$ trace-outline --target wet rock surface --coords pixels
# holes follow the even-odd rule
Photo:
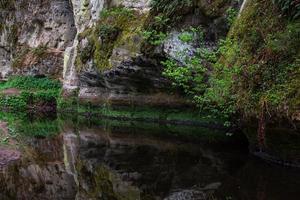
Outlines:
[[[149,60],[142,58],[138,58],[133,61],[124,62],[114,69],[105,71],[102,73],[92,70],[82,72],[79,77],[80,83],[79,99],[84,102],[87,101],[94,103],[96,105],[101,105],[105,103],[109,103],[115,105],[139,105],[175,107],[182,107],[191,105],[188,101],[176,94],[170,94],[166,91],[170,88],[170,82],[165,78],[161,76],[162,70],[161,66],[158,67]]]

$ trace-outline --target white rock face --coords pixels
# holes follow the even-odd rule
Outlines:
[[[46,1],[46,3],[34,3],[28,2],[24,8],[20,7],[20,9],[15,12],[16,23],[23,23],[19,29],[18,43],[22,45],[27,45],[30,47],[37,47],[41,45],[45,45],[51,48],[56,48],[64,50],[68,46],[72,44],[76,31],[74,24],[73,13],[69,1],[65,0],[55,0],[53,1]]]
[[[111,2],[111,6],[120,6],[120,5],[125,7],[140,11],[141,12],[146,12],[150,10],[150,4],[151,0],[112,0]]]
[[[74,42],[72,47],[66,50],[65,54],[64,71],[64,86],[63,86],[65,90],[75,90],[78,86],[78,75],[76,71],[75,61],[76,59],[78,47],[79,43],[77,36],[85,30],[90,27],[94,26],[97,21],[99,20],[101,11],[104,9],[119,6],[123,6],[132,9],[138,10],[143,13],[149,11],[149,6],[150,0],[84,0],[86,1],[78,0],[72,0],[73,8],[75,23],[77,30],[77,35]],[[116,53],[116,50],[113,51]]]
[[[85,1],[79,0],[72,0],[73,10],[76,28],[79,33],[83,31],[88,27],[92,26],[99,18],[100,14],[104,7],[107,7],[107,0],[83,0]]]
[[[0,32],[0,78],[7,77],[12,71],[11,66],[10,68],[11,62],[11,54],[10,52],[11,46],[8,42],[8,37],[9,33],[7,30],[3,30],[1,34]]]
[[[72,47],[66,49],[64,59],[64,65],[63,76],[64,80],[63,85],[64,90],[69,91],[76,90],[78,87],[78,78],[76,70],[75,62],[77,54],[77,48],[79,43],[78,38],[78,34],[82,32],[88,28],[94,25],[97,20],[99,20],[100,14],[103,9],[108,6],[106,0],[84,0],[86,1],[78,0],[72,0],[73,12],[74,13],[75,25],[77,29],[77,35],[73,43]]]
[[[192,45],[192,41],[191,43],[185,42],[179,39],[179,38],[182,33],[177,31],[174,31],[170,33],[169,36],[165,41],[163,45],[163,51],[168,57],[178,61],[179,62],[184,64],[185,62],[186,55],[193,56],[195,53],[196,52],[196,48]]]
[[[7,78],[10,74],[33,75],[41,75],[60,76],[63,68],[62,63],[64,58],[57,53],[64,51],[67,47],[72,45],[76,34],[76,30],[72,8],[69,0],[43,0],[45,1],[30,0],[26,1],[18,0],[13,2],[15,8],[9,11],[4,9],[0,11],[0,71],[0,78],[3,79]],[[27,62],[28,65],[17,68],[13,68],[12,66],[15,60],[24,59],[26,54],[21,53],[31,48],[38,48],[42,46],[52,50],[42,62]],[[23,56],[22,59],[19,57]]]
[[[239,11],[239,15],[238,15],[239,17],[242,11],[243,11],[246,6],[246,5],[248,2],[248,0],[243,0],[242,6],[241,7]]]
[[[73,46],[68,48],[65,50],[64,59],[63,79],[63,85],[64,89],[69,90],[73,90],[77,89],[78,84],[78,80],[75,66],[74,65],[77,54],[77,46],[78,40],[75,40],[74,44]]]

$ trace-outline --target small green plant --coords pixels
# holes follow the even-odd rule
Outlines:
[[[193,1],[191,0],[152,0],[150,5],[152,10],[156,11],[154,12],[159,12],[164,13],[165,16],[171,17],[175,15],[177,10],[180,10],[186,7],[189,7],[193,5]]]
[[[158,29],[164,29],[162,28],[167,27],[169,26],[170,18],[169,18],[162,14],[159,15],[154,17],[154,26]]]
[[[0,91],[1,93],[0,98],[0,107],[14,112],[19,111],[24,111],[28,108],[29,104],[35,104],[41,102],[55,102],[58,98],[61,86],[60,81],[51,80],[47,78],[39,78],[22,76],[17,76],[15,77],[11,77],[7,82],[0,84]],[[1,92],[11,88],[20,89],[19,94],[6,95],[6,94]]]
[[[183,42],[188,43],[193,41],[194,39],[194,37],[192,33],[188,32],[184,32],[179,35],[179,39]]]
[[[112,25],[105,24],[101,24],[99,27],[98,34],[101,38],[103,40],[108,40],[112,39],[112,40],[116,38],[118,35],[120,31],[118,28]]]
[[[226,12],[226,19],[229,26],[231,26],[234,22],[236,19],[238,14],[238,10],[234,8],[231,7],[227,9]]]
[[[159,32],[155,30],[150,30],[152,31],[143,31],[142,34],[143,38],[148,41],[151,45],[157,46],[162,44],[165,40],[167,38],[167,34],[162,32]]]
[[[56,80],[52,80],[48,78],[36,78],[32,76],[13,76],[15,77],[11,77],[7,82],[1,84],[0,86],[0,90],[6,89],[9,88],[16,88],[24,90],[44,90],[55,89],[59,89],[61,88],[61,84],[60,82]]]
[[[9,137],[3,137],[5,138],[1,138],[1,140],[0,144],[8,144],[9,140]]]
[[[220,40],[217,48],[211,48],[205,47],[204,40],[204,33],[198,28],[189,28],[189,36],[183,35],[180,39],[186,42],[190,41],[192,34],[195,38],[199,38],[200,48],[192,55],[186,51],[179,52],[184,59],[184,64],[172,59],[168,59],[162,63],[164,67],[163,75],[172,81],[173,86],[180,89],[196,103],[201,112],[205,112],[207,114],[207,118],[213,118],[217,117],[223,120],[225,126],[230,126],[231,124],[229,120],[236,111],[235,102],[235,96],[230,93],[234,84],[234,77],[240,73],[240,66],[235,66],[228,68],[220,63],[218,61],[221,56],[225,56],[230,57],[236,54],[239,50],[235,43],[229,39],[227,40]]]
[[[292,19],[296,19],[300,17],[300,1],[298,0],[272,0],[272,2],[278,6],[282,11],[283,12],[287,15],[289,15]]]

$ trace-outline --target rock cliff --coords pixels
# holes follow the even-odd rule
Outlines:
[[[274,150],[280,145],[268,139],[273,128],[289,133],[298,139],[299,125],[299,34],[299,0],[290,0],[286,7],[280,1],[262,0],[243,1],[233,0],[68,0],[0,0],[0,78],[4,80],[14,75],[44,77],[59,79],[63,85],[59,105],[62,110],[75,107],[75,111],[93,113],[98,111],[101,116],[154,120],[160,122],[176,122],[185,123],[199,120],[199,110],[201,110],[200,122],[213,118],[214,124],[224,124],[231,127],[231,122],[249,128],[247,134],[253,150],[266,152],[282,161],[294,158],[299,163],[298,149],[283,156]],[[196,109],[196,103],[200,109]]]

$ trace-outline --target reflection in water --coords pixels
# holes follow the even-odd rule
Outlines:
[[[226,138],[223,133],[206,129],[181,127],[168,127],[160,125],[110,121],[85,121],[77,120],[73,122],[55,119],[44,121],[27,121],[10,117],[2,119],[8,121],[8,128],[14,136],[9,139],[15,143],[2,144],[0,154],[6,151],[21,152],[21,158],[2,169],[0,175],[0,199],[43,200],[52,199],[56,200],[67,199],[84,200],[88,199],[119,200],[180,200],[223,199],[267,200],[286,199],[298,199],[300,192],[297,188],[300,186],[300,172],[268,165],[249,157],[241,149],[233,148],[232,138]]]

